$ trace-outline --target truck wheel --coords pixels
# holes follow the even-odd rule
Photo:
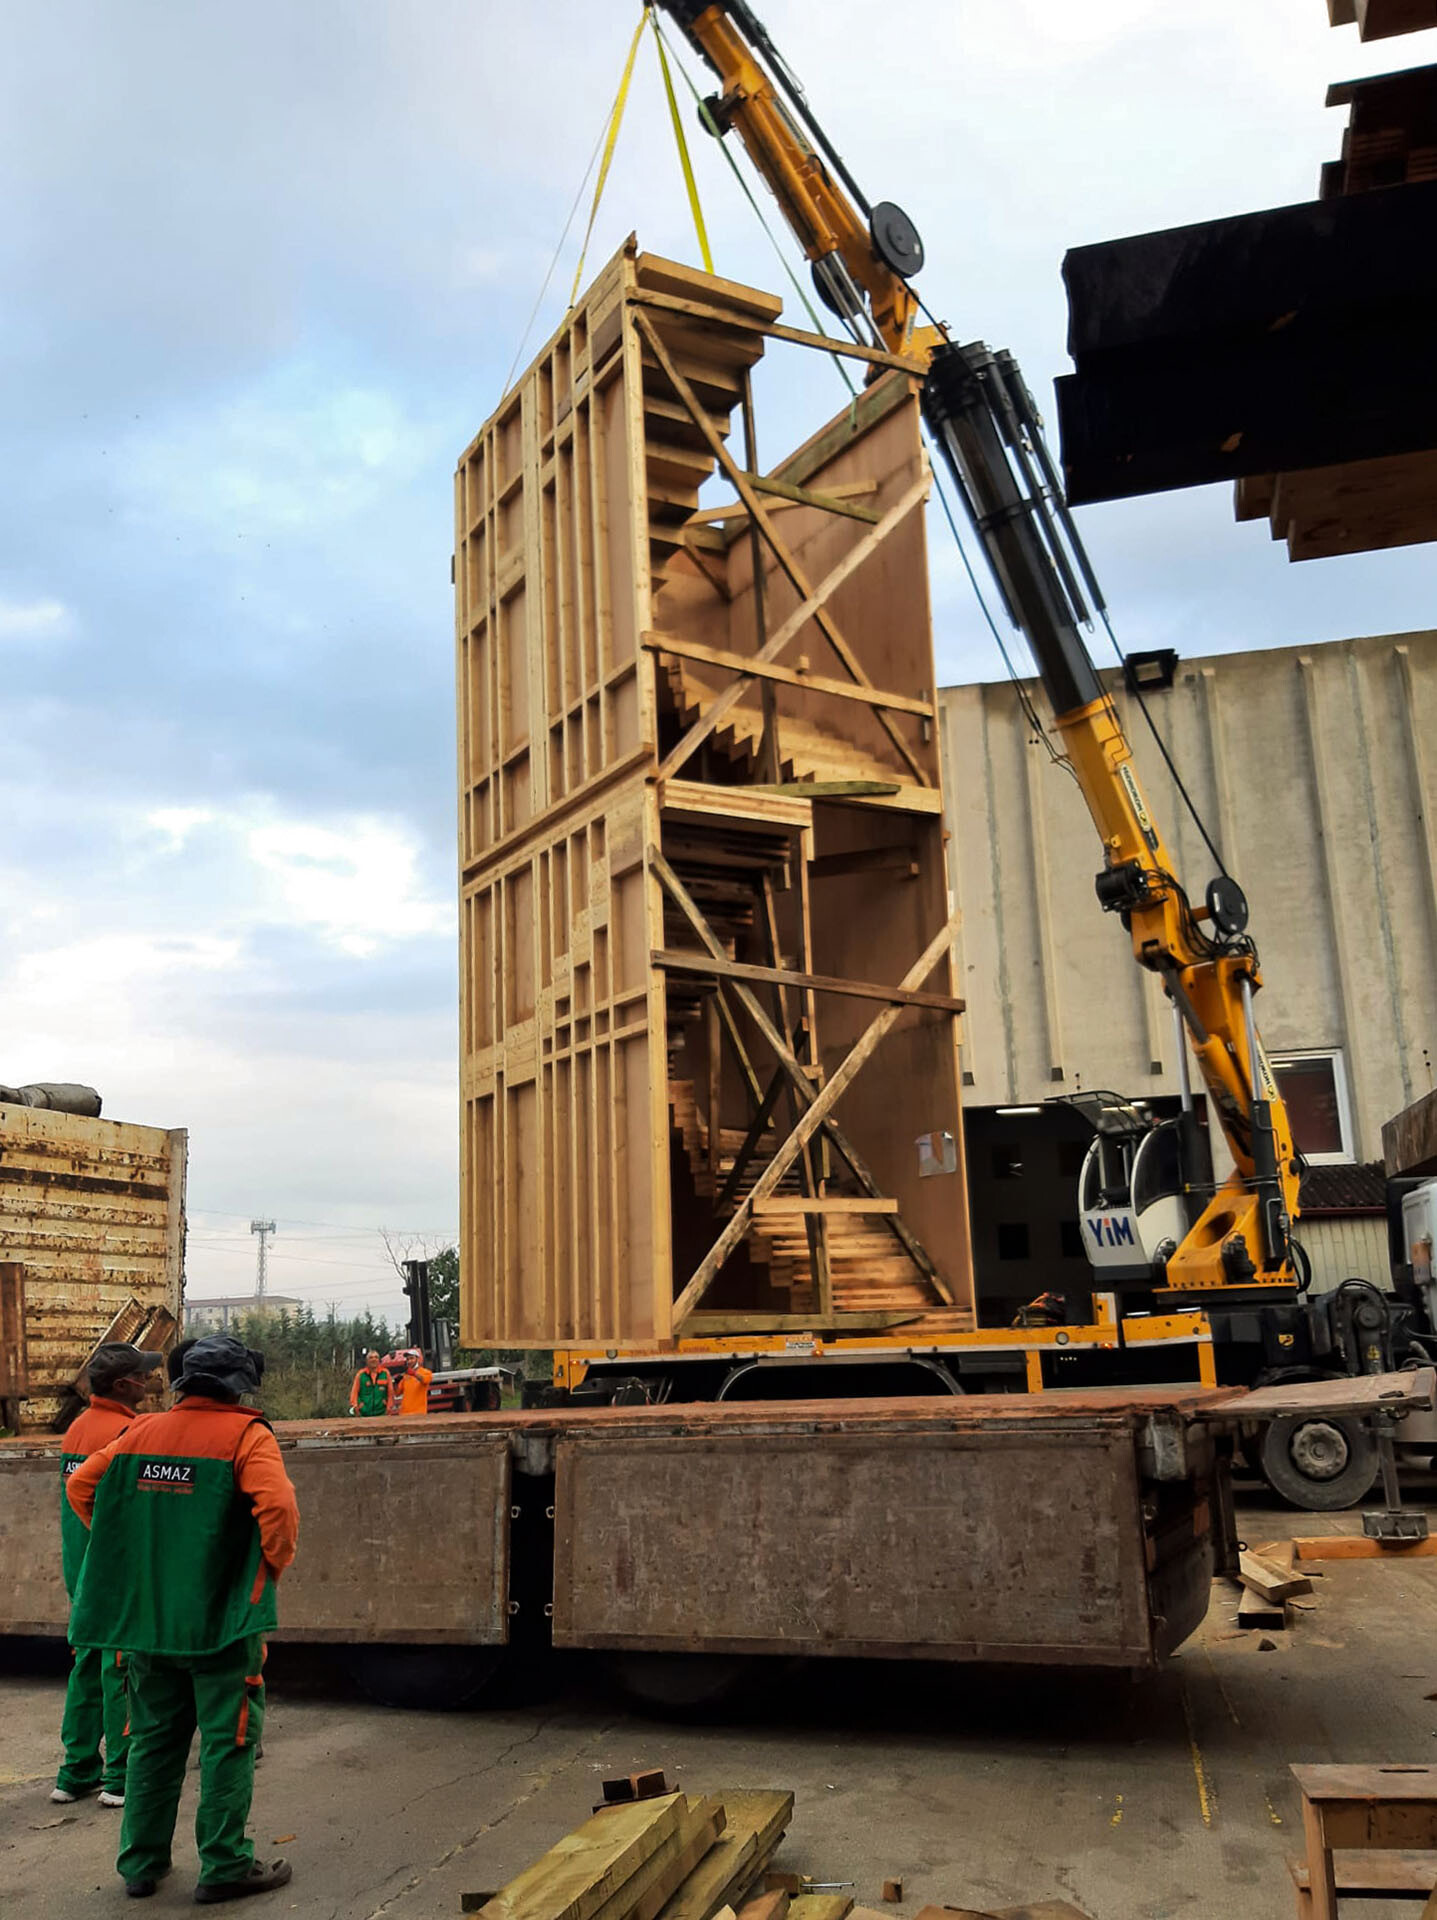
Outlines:
[[[1271,1421],[1262,1434],[1258,1461],[1266,1481],[1283,1500],[1297,1509],[1312,1511],[1338,1511],[1356,1506],[1374,1485],[1380,1466],[1376,1443],[1361,1422],[1348,1417],[1299,1415]]]
[[[347,1666],[359,1689],[378,1705],[422,1711],[449,1711],[471,1705],[494,1679],[503,1664],[507,1649],[501,1647],[394,1645],[356,1646],[347,1650]]]
[[[676,1716],[715,1710],[729,1703],[739,1692],[752,1671],[752,1663],[739,1657],[697,1654],[635,1653],[618,1656],[613,1667],[621,1689],[634,1703],[662,1716]]]

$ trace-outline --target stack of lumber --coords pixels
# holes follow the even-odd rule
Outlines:
[[[1240,1628],[1283,1629],[1289,1624],[1288,1601],[1312,1593],[1312,1581],[1296,1567],[1294,1542],[1284,1541],[1241,1550],[1237,1579],[1240,1592],[1237,1619]]]
[[[1375,550],[1426,541],[1437,527],[1437,450],[1419,450],[1293,471],[1245,475],[1236,481],[1235,510],[1238,520],[1269,520],[1272,539],[1286,541],[1293,561]],[[1437,181],[1437,65],[1335,85],[1328,89],[1327,104],[1350,109],[1339,158],[1323,166],[1320,191],[1323,201]]]
[[[1321,198],[1330,199],[1437,178],[1437,66],[1430,66],[1329,86],[1326,98],[1327,107],[1348,106],[1349,114],[1339,158],[1324,165],[1321,176]]]
[[[465,1910],[478,1910],[489,1920],[712,1920],[727,1909],[737,1912],[761,1879],[793,1816],[792,1793],[744,1789],[691,1798],[677,1792],[604,1806],[497,1893],[487,1897],[465,1896]],[[845,1920],[841,1913],[799,1911],[795,1920]],[[746,1920],[786,1920],[787,1902],[783,1913],[746,1916]]]
[[[791,1821],[795,1797],[785,1791],[740,1789],[689,1799],[677,1792],[622,1800],[602,1807],[498,1893],[463,1895],[463,1911],[480,1913],[488,1920],[885,1920],[879,1909],[856,1906],[853,1897],[829,1882],[818,1892],[804,1876],[769,1870],[769,1863]],[[1090,1920],[1077,1907],[1059,1901],[989,1910],[952,1906],[924,1906],[915,1920]],[[664,1780],[662,1775],[643,1774],[604,1784],[607,1797],[615,1790],[644,1792],[646,1783]],[[886,1881],[884,1899],[902,1900],[902,1881]]]
[[[1078,370],[1057,383],[1063,458],[1070,499],[1079,504],[1213,482],[1430,452],[1437,447],[1437,389],[1430,377],[1432,335],[1437,319],[1437,181],[1424,181],[1395,192],[1365,193],[1293,206],[1072,250],[1063,262],[1070,309],[1069,345]]]

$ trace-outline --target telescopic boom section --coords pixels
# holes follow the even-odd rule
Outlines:
[[[892,203],[870,205],[810,111],[801,87],[745,0],[658,0],[719,80],[706,112],[720,134],[736,131],[813,265],[818,292],[853,332],[926,364],[922,408],[1013,620],[1029,643],[1062,740],[1105,849],[1096,889],[1103,908],[1121,914],[1140,964],[1158,974],[1179,1011],[1236,1169],[1202,1208],[1166,1264],[1166,1288],[1184,1294],[1249,1287],[1290,1288],[1296,1283],[1289,1225],[1297,1212],[1299,1169],[1286,1114],[1252,1018],[1252,998],[1261,980],[1241,889],[1223,873],[1208,886],[1204,907],[1192,908],[1142,794],[1117,708],[1102,686],[1082,634],[1102,596],[1067,510],[1036,411],[1012,356],[915,325],[920,305],[907,280],[923,263],[923,248],[911,221]]]

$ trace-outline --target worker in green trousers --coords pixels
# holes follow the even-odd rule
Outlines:
[[[197,1728],[200,1736],[200,1795],[194,1831],[201,1870],[194,1900],[205,1905],[271,1891],[290,1882],[291,1868],[283,1859],[261,1864],[246,1833],[264,1705],[264,1638],[276,1623],[275,1581],[294,1556],[298,1527],[297,1503],[273,1433],[261,1413],[241,1400],[258,1389],[263,1361],[228,1334],[198,1338],[185,1356],[174,1407],[140,1420],[72,1473],[66,1490],[73,1510],[92,1531],[70,1626],[74,1644],[85,1647],[112,1633],[125,1645],[130,1667],[130,1745],[118,1869],[130,1897],[149,1897],[171,1868],[171,1847],[187,1757]]]
[[[50,1799],[68,1805],[99,1790],[101,1806],[123,1806],[125,1784],[127,1703],[125,1657],[117,1647],[74,1647],[61,1731],[63,1758]],[[90,1455],[111,1442],[131,1424],[151,1390],[153,1372],[161,1366],[163,1355],[114,1341],[99,1346],[86,1369],[89,1402],[67,1428],[61,1462],[61,1540],[62,1568],[67,1594],[74,1599],[89,1536],[62,1494],[69,1477]]]

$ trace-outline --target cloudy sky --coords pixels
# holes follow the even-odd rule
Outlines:
[[[110,1116],[191,1129],[191,1293],[247,1288],[253,1275],[252,1215],[276,1218],[271,1287],[344,1307],[397,1304],[377,1228],[438,1246],[457,1225],[450,478],[455,457],[495,404],[616,85],[638,0],[254,0],[240,8],[199,0],[56,0],[9,12],[0,94],[0,347],[7,383],[0,560],[3,1080],[77,1078],[101,1087]],[[1422,41],[1361,48],[1352,29],[1329,31],[1322,0],[948,0],[759,0],[761,12],[870,196],[905,203],[927,239],[926,297],[958,330],[1016,350],[1043,405],[1065,363],[1060,259],[1069,246],[1311,197],[1342,120],[1321,106],[1326,82],[1432,58]],[[1083,513],[1080,517],[1126,644],[1196,653],[1418,627],[1431,622],[1431,556],[1421,550],[1292,566],[1260,527],[1235,525],[1222,488]],[[651,48],[646,47],[589,260],[595,268],[633,228],[651,250],[696,258]],[[777,261],[711,142],[695,155],[720,273],[783,290]],[[953,561],[934,537],[940,680],[990,677],[1002,671]],[[842,403],[832,379],[816,394],[772,396],[765,421],[773,454],[801,397],[795,433]],[[559,320],[578,252],[572,235],[528,340],[529,355]]]

